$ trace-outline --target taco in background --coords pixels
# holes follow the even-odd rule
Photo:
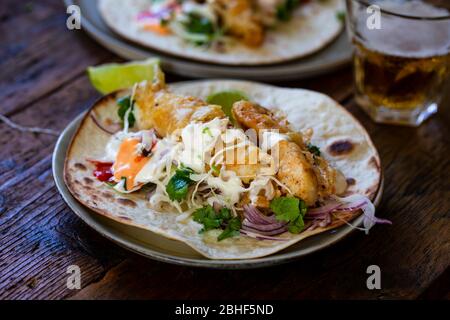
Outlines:
[[[153,49],[179,56],[208,62],[235,65],[252,65],[276,63],[303,57],[319,50],[332,41],[342,31],[343,23],[340,14],[344,9],[343,0],[329,0],[325,1],[315,0],[306,1],[290,0],[209,0],[205,1],[149,0],[100,0],[99,9],[105,21],[112,30],[127,39]]]

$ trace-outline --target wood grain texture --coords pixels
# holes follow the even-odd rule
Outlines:
[[[351,70],[346,68],[332,74],[308,80],[279,84],[283,86],[307,88],[323,92],[346,104],[348,108],[367,128],[380,152],[386,181],[384,197],[377,215],[393,220],[394,226],[377,226],[369,236],[357,232],[335,246],[292,263],[267,269],[239,271],[216,271],[174,266],[145,259],[119,248],[88,228],[70,211],[56,191],[51,174],[51,155],[56,138],[50,136],[19,133],[0,123],[0,299],[116,299],[232,299],[245,298],[334,299],[449,298],[450,232],[450,158],[450,102],[446,102],[438,115],[417,129],[378,125],[371,122],[352,101]],[[0,64],[2,71],[0,78],[0,112],[11,116],[13,120],[24,125],[38,126],[61,130],[77,115],[88,107],[98,96],[89,83],[84,71],[87,66],[118,59],[79,32],[70,32],[65,29],[65,9],[59,0],[23,2],[8,0],[0,8],[0,27],[14,29],[14,33],[0,32]],[[370,291],[366,288],[366,267],[372,264],[380,265],[382,272],[382,290]],[[73,291],[66,289],[67,265],[80,265],[82,272],[82,291]],[[169,82],[185,79],[169,75]]]
[[[14,30],[14,32],[0,32],[0,66],[2,73],[0,80],[0,99],[2,103],[2,114],[9,114],[21,109],[34,100],[49,94],[75,78],[85,71],[87,66],[111,59],[112,55],[88,39],[86,35],[79,30],[69,31],[66,27],[67,14],[61,1],[34,1],[26,2],[9,0],[1,5],[5,8],[10,7],[10,11],[1,15],[0,24],[0,30]]]

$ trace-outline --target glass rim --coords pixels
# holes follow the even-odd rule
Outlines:
[[[450,20],[450,12],[449,14],[444,16],[430,17],[419,16],[404,14],[398,13],[388,10],[384,9],[380,7],[381,12],[385,14],[403,18],[414,20],[433,21]],[[352,1],[357,2],[368,7],[372,5],[375,5],[375,3],[370,3],[366,0],[346,0],[348,1]]]

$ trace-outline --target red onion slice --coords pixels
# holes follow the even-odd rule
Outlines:
[[[345,198],[340,198],[336,197],[322,207],[311,209],[308,211],[305,217],[306,220],[313,220],[312,224],[307,230],[314,230],[317,226],[325,227],[332,223],[331,214],[345,212],[353,212],[358,210],[362,210],[364,215],[363,223],[366,234],[376,224],[392,224],[391,220],[379,219],[375,217],[375,208],[371,201],[367,197],[360,195],[352,195]]]
[[[264,231],[270,231],[286,227],[287,223],[283,223],[263,224],[257,224],[252,222],[247,219],[244,219],[243,224],[244,225],[257,230]]]
[[[350,211],[350,212],[358,210],[363,208],[367,205],[367,201],[365,200],[360,200],[362,201],[348,204],[343,204],[339,207],[332,211],[333,212],[343,212]]]
[[[278,222],[274,216],[269,217],[264,215],[254,206],[247,205],[244,206],[245,218],[242,225],[242,230],[249,232],[262,236],[272,236],[279,235],[288,231],[287,224],[286,222]]]
[[[286,225],[280,225],[282,226],[274,225],[257,225],[249,223],[248,220],[244,220],[243,224],[242,225],[242,229],[252,232],[258,233],[258,234],[271,236],[278,235],[284,233],[288,230]]]
[[[273,216],[269,217],[262,214],[256,207],[248,205],[244,205],[243,208],[245,213],[245,217],[250,221],[253,223],[258,224],[271,224],[279,222],[274,218],[276,217]]]
[[[323,206],[318,208],[309,209],[307,213],[308,216],[323,216],[321,215],[327,214],[334,210],[338,208],[343,204],[332,199],[332,201],[331,201]]]

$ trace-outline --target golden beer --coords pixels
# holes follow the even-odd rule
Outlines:
[[[398,56],[375,51],[367,48],[362,44],[355,41],[356,49],[354,60],[356,90],[361,94],[365,94],[372,103],[388,108],[397,109],[413,109],[431,102],[444,91],[448,80],[450,69],[450,54],[424,57],[410,57]]]
[[[417,126],[437,111],[439,105],[445,93],[450,87],[450,12],[447,8],[430,1],[420,0],[405,1],[401,0],[392,1],[380,0],[367,1],[359,0],[347,0],[348,16],[348,31],[354,46],[354,74],[356,91],[355,100],[376,122],[401,124]],[[450,5],[450,1],[443,4]]]

